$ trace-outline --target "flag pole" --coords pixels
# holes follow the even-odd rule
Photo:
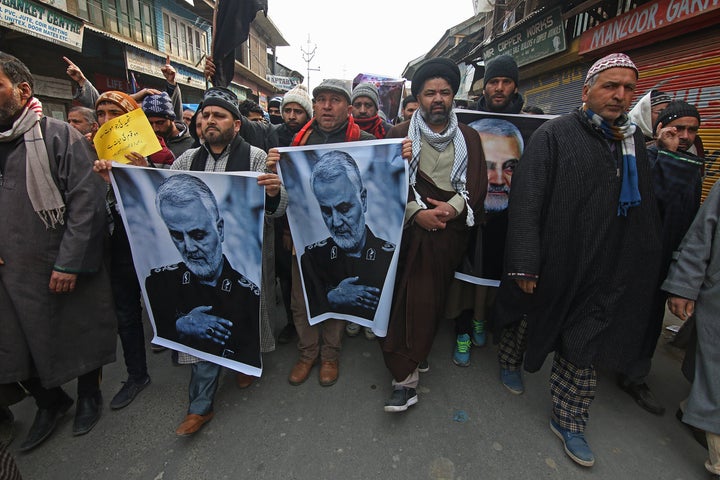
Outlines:
[[[211,42],[210,57],[212,57],[212,52],[214,51],[216,34],[218,5],[220,0],[215,0],[213,7],[212,31]],[[205,79],[206,91],[209,87],[209,79],[207,76]],[[215,60],[213,57],[213,63]]]

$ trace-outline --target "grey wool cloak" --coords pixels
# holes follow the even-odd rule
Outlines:
[[[58,386],[83,374],[115,360],[117,322],[115,317],[109,279],[103,263],[103,241],[107,232],[105,203],[106,185],[92,170],[93,155],[86,139],[68,124],[46,117],[40,121],[54,179],[66,205],[64,224],[47,229],[32,207],[26,188],[26,150],[23,138],[0,145],[0,154],[6,158],[0,188],[0,255],[5,264],[0,269],[0,383],[9,383],[37,376],[45,388]],[[78,274],[75,291],[65,294],[49,293],[49,282],[53,269]]]
[[[695,360],[695,374],[688,401],[683,417],[683,422],[715,434],[720,434],[720,377],[717,372],[720,368],[720,193],[720,183],[716,183],[705,200],[675,255],[662,289],[672,295],[696,301],[694,314],[697,331],[697,350]]]
[[[556,350],[566,359],[580,368],[601,366],[623,372],[637,357],[648,320],[648,310],[659,283],[658,272],[660,250],[659,221],[655,205],[647,156],[641,131],[637,128],[634,137],[641,204],[628,209],[627,216],[618,216],[622,166],[620,142],[609,142],[587,121],[584,113],[579,110],[547,121],[533,134],[514,173],[509,206],[509,225],[506,246],[506,263],[495,313],[498,326],[512,325],[525,316],[528,323],[528,341],[524,367],[531,372],[539,370],[548,354]],[[523,294],[514,278],[538,278],[534,294]]]

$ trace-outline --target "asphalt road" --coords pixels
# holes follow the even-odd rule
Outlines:
[[[642,479],[688,480],[709,478],[702,466],[707,452],[693,440],[688,430],[673,416],[679,401],[687,395],[690,386],[679,372],[681,353],[667,343],[668,333],[661,339],[648,383],[668,410],[663,417],[647,413],[615,385],[613,374],[600,372],[597,398],[591,408],[586,437],[596,456],[596,465],[588,470],[575,464],[565,455],[561,443],[548,428],[550,405],[548,385],[549,360],[541,372],[525,375],[525,395],[512,395],[499,383],[495,347],[473,348],[471,365],[465,369],[453,365],[450,357],[454,340],[451,322],[442,324],[429,359],[431,370],[421,376],[419,403],[403,414],[384,413],[383,402],[390,393],[390,376],[384,366],[378,345],[362,336],[345,339],[340,365],[340,379],[334,387],[320,387],[317,366],[306,383],[295,388],[285,380],[297,356],[295,345],[280,345],[276,351],[264,356],[264,377],[245,390],[236,389],[232,372],[224,373],[216,399],[215,418],[193,437],[180,439],[173,432],[185,415],[189,368],[172,366],[169,352],[148,355],[152,383],[128,408],[111,412],[107,406],[125,376],[120,347],[117,362],[105,368],[104,382],[105,410],[99,424],[85,437],[71,436],[73,408],[50,439],[30,453],[16,451],[34,418],[35,406],[30,398],[15,406],[17,439],[9,446],[25,479],[147,479],[151,480],[224,479],[551,479],[637,480]],[[74,397],[75,384],[66,387]]]

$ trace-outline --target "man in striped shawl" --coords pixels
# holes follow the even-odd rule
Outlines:
[[[497,321],[505,325],[527,323],[526,336],[519,332],[518,341],[501,343],[499,357],[503,382],[512,374],[521,387],[520,369],[523,363],[523,342],[528,346],[524,358],[525,369],[532,372],[539,370],[548,354],[554,352],[550,385],[553,407],[549,428],[562,440],[565,451],[576,463],[588,467],[594,465],[594,456],[584,437],[589,407],[595,396],[598,366],[622,372],[638,357],[648,318],[647,314],[657,287],[660,254],[659,223],[652,188],[652,180],[642,133],[626,116],[636,85],[639,71],[625,54],[611,54],[597,61],[589,70],[582,93],[583,106],[577,110],[544,123],[532,136],[514,173],[510,198],[505,270],[499,293]]]

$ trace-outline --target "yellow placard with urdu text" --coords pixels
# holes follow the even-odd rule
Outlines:
[[[128,113],[115,118],[103,124],[98,130],[93,140],[96,150],[99,159],[113,160],[122,163],[130,163],[125,155],[131,152],[137,152],[146,157],[161,150],[161,146],[143,110],[138,108]]]

